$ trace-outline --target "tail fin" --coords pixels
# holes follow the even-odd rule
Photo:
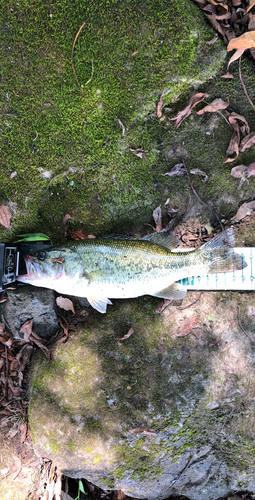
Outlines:
[[[202,252],[203,256],[210,261],[208,273],[214,273],[227,272],[244,269],[247,265],[243,257],[238,254],[234,252],[235,238],[234,231],[232,227],[225,230],[221,233],[217,235],[211,240],[206,243],[200,247],[200,251]]]

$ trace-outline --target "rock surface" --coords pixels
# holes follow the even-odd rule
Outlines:
[[[83,477],[104,488],[122,489],[125,493],[138,498],[161,499],[173,494],[182,494],[193,500],[214,500],[232,490],[255,490],[254,442],[255,434],[255,333],[253,322],[255,311],[255,297],[251,294],[205,292],[198,303],[184,311],[170,305],[160,316],[153,314],[159,300],[146,298],[116,302],[105,316],[95,313],[86,327],[70,337],[67,343],[55,345],[50,364],[39,354],[34,363],[32,375],[32,390],[29,412],[35,451],[37,455],[52,458],[64,474],[74,477]],[[182,320],[197,315],[198,325],[188,336],[178,337]],[[185,297],[184,306],[194,301],[199,295],[193,291]],[[134,332],[127,340],[117,340],[133,326]],[[239,327],[240,320],[244,329],[249,331],[249,338]],[[137,429],[155,433],[150,435],[138,433]]]
[[[26,286],[23,288],[8,291],[8,300],[0,305],[0,309],[9,330],[13,335],[13,337],[19,339],[25,337],[20,332],[21,326],[28,320],[33,319],[33,332],[42,338],[47,339],[54,335],[59,327],[57,320],[57,316],[55,308],[55,293],[53,290],[37,288],[32,286]]]

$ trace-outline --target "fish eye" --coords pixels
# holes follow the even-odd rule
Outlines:
[[[39,260],[44,260],[46,256],[45,252],[38,252],[38,254],[37,255]]]

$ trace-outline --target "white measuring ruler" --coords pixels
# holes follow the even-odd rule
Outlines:
[[[233,271],[225,273],[211,274],[198,276],[194,276],[180,280],[179,282],[185,286],[189,290],[255,290],[255,247],[235,247],[234,251],[240,255],[248,266],[238,271]]]

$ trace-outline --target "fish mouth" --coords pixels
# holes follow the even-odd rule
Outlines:
[[[26,255],[23,257],[26,265],[27,274],[19,275],[15,278],[19,281],[24,282],[29,282],[34,281],[40,279],[41,271],[40,265],[38,263],[34,262],[33,257],[29,255]]]

